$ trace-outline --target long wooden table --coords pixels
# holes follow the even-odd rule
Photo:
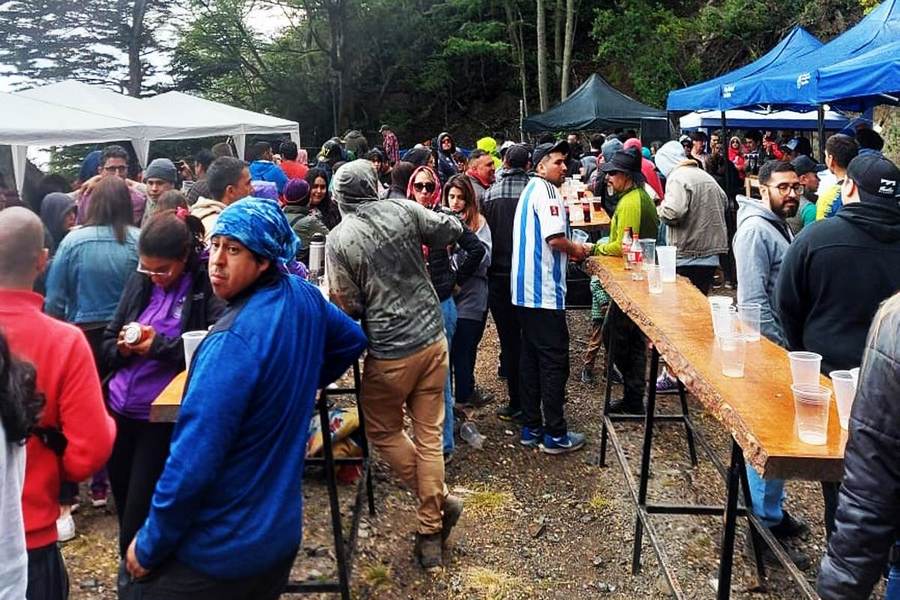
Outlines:
[[[766,478],[840,481],[846,433],[840,428],[833,398],[826,445],[816,446],[801,443],[796,434],[789,362],[786,351],[763,338],[757,343],[749,343],[744,378],[724,377],[713,331],[708,299],[686,279],[678,276],[676,282],[663,284],[663,294],[650,295],[646,280],[634,281],[619,257],[597,257],[587,260],[585,271],[597,276],[615,303],[641,330],[652,344],[646,416],[608,414],[610,396],[609,371],[611,364],[607,347],[607,383],[599,464],[604,465],[607,439],[613,444],[637,509],[632,568],[634,574],[640,570],[642,536],[645,529],[674,596],[684,598],[652,525],[650,514],[724,515],[724,523],[720,556],[718,599],[729,599],[734,547],[736,516],[746,516],[750,522],[758,577],[764,585],[765,571],[760,547],[764,541],[780,559],[807,598],[817,597],[803,576],[769,532],[749,510],[750,500],[744,467],[745,460]],[[696,464],[693,424],[687,413],[686,386],[732,436],[731,462],[727,469],[699,436],[713,463],[726,480],[726,502],[724,506],[657,504],[648,501],[648,484],[654,423],[679,421],[684,423],[692,462]],[[655,379],[660,356],[679,379],[683,415],[656,415]],[[614,429],[613,422],[644,420],[639,485],[635,485]],[[737,505],[743,491],[744,507]],[[822,385],[829,385],[828,379],[821,378]]]
[[[569,210],[569,221],[570,227],[584,230],[589,232],[595,230],[609,227],[611,220],[603,209],[596,211],[592,208],[590,212],[591,217],[591,221],[585,221],[582,207],[583,201],[571,202],[567,203]]]

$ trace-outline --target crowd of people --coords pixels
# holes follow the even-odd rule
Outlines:
[[[490,312],[500,342],[497,375],[506,381],[506,397],[497,401],[496,418],[518,425],[520,445],[554,456],[580,450],[587,437],[565,418],[571,348],[566,307],[569,269],[593,255],[622,256],[625,233],[677,246],[677,271],[707,295],[714,287],[736,287],[737,302],[761,304],[761,334],[786,349],[819,352],[824,372],[863,366],[847,447],[845,485],[822,483],[828,548],[818,580],[824,598],[866,598],[900,533],[900,476],[896,468],[898,413],[897,291],[900,287],[900,170],[881,153],[883,142],[871,128],[832,135],[825,144],[825,166],[814,161],[810,141],[791,132],[747,132],[723,145],[722,131],[643,145],[633,130],[542,138],[532,145],[483,137],[467,152],[448,131],[402,152],[395,132],[385,124],[375,146],[356,130],[326,141],[314,157],[292,142],[255,142],[241,161],[226,142],[198,152],[191,160],[154,159],[138,174],[128,150],[115,144],[87,154],[74,187],[58,175],[45,176],[31,205],[0,210],[0,481],[0,598],[65,599],[69,585],[58,542],[74,538],[80,482],[90,479],[90,503],[103,507],[111,493],[117,515],[120,597],[276,598],[286,582],[301,540],[303,458],[316,391],[338,379],[364,352],[361,400],[369,442],[418,500],[414,557],[425,570],[443,565],[446,540],[463,513],[463,502],[448,491],[444,467],[454,457],[461,419],[495,400],[475,382],[478,350]],[[612,412],[644,413],[647,339],[593,278],[590,340],[578,379],[592,387],[598,351],[612,346],[613,374],[624,392],[609,405]],[[785,482],[764,479],[748,467],[753,510],[780,541],[804,535],[810,527],[786,509]],[[609,234],[588,244],[572,234],[562,187],[577,178],[599,199],[610,218]],[[150,403],[187,367],[188,376],[177,424],[151,421]],[[185,364],[182,332],[209,330],[189,366]],[[678,381],[662,368],[656,393],[677,393]],[[802,569],[811,563],[803,550],[784,542],[790,557]],[[759,198],[742,194],[747,176],[758,181]],[[900,598],[900,569],[888,591]]]

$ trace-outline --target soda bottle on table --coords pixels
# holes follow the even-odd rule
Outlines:
[[[639,234],[634,233],[631,249],[632,261],[632,280],[643,280],[644,276],[643,265],[643,251],[640,243]]]
[[[633,256],[632,251],[633,242],[632,227],[625,227],[621,246],[624,259],[624,267],[627,271],[632,269]]]

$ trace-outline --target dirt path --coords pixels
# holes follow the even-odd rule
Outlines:
[[[495,328],[489,323],[479,354],[477,378],[481,386],[496,393],[498,400],[472,415],[481,433],[487,437],[483,449],[475,450],[462,443],[447,470],[448,485],[466,500],[465,514],[450,540],[449,567],[437,574],[425,574],[412,563],[411,552],[415,520],[412,496],[397,485],[383,465],[376,465],[377,516],[364,519],[354,577],[354,597],[388,599],[493,599],[668,598],[651,546],[645,543],[642,574],[632,577],[630,564],[635,515],[620,467],[611,453],[607,469],[594,466],[599,444],[600,385],[593,389],[578,382],[580,362],[577,350],[588,342],[588,313],[572,312],[569,319],[573,350],[566,416],[571,428],[589,435],[586,449],[568,456],[552,457],[519,446],[517,430],[493,416],[506,387],[496,376],[498,349]],[[653,518],[687,598],[713,598],[721,523],[716,517]],[[724,484],[707,459],[691,469],[681,427],[664,424],[655,440],[650,497],[657,500],[716,504],[724,501]],[[110,514],[87,507],[76,516],[80,537],[64,547],[75,599],[114,598],[115,552],[115,518]],[[313,481],[306,483],[304,542],[293,573],[300,578],[329,577],[333,571],[326,497],[322,485]],[[824,542],[821,495],[818,484],[788,483],[789,508],[810,523],[813,533],[799,543],[812,557],[814,566],[807,574],[813,580]],[[772,572],[768,594],[751,593],[751,569],[737,548],[733,592],[735,598],[794,599],[797,591],[781,571]],[[727,456],[728,439],[694,402],[692,415],[723,458]],[[640,452],[640,425],[618,429],[635,476]],[[674,410],[674,401],[662,399],[659,410]],[[739,525],[738,545],[743,542],[743,527]]]

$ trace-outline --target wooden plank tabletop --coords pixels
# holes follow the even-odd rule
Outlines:
[[[787,351],[764,338],[758,342],[748,343],[744,378],[729,378],[722,374],[707,298],[685,278],[679,276],[676,283],[663,283],[663,294],[649,295],[647,280],[631,281],[631,272],[624,269],[622,257],[593,257],[586,262],[585,270],[598,278],[619,307],[634,321],[657,348],[669,367],[712,415],[723,424],[743,450],[746,460],[766,478],[840,481],[843,473],[843,453],[848,433],[840,428],[835,402],[832,394],[826,445],[818,446],[801,443],[795,431],[793,398],[790,387],[792,380]],[[820,376],[821,384],[831,389],[830,380]]]
[[[582,201],[569,203],[569,223],[571,228],[582,229],[586,231],[607,227],[610,225],[611,219],[603,209],[596,211],[592,208],[591,213],[591,220],[587,222],[583,220],[583,216]]]
[[[151,405],[150,418],[150,422],[176,422],[187,378],[187,371],[183,371],[176,376],[167,386],[154,401]]]

